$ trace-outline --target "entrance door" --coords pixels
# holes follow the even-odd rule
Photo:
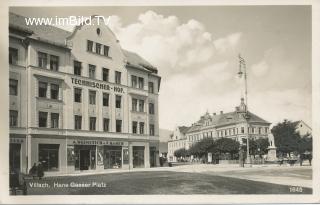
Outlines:
[[[156,148],[154,147],[150,147],[150,165],[151,167],[155,167],[156,165]]]
[[[13,172],[18,173],[20,172],[21,164],[21,158],[20,160],[21,154],[21,144],[12,144],[11,142],[9,152],[9,163],[10,171],[15,171]]]
[[[143,146],[134,146],[133,149],[133,168],[140,168],[144,167],[144,151],[145,147]]]
[[[90,164],[90,150],[80,150],[80,170],[89,170]]]

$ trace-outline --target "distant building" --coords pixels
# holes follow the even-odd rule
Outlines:
[[[215,138],[228,137],[240,142],[241,145],[246,141],[246,137],[249,133],[249,137],[254,139],[263,138],[268,138],[269,130],[270,123],[258,116],[248,111],[250,117],[246,120],[244,116],[246,110],[246,106],[242,97],[240,106],[236,107],[235,111],[227,113],[220,112],[220,114],[215,114],[217,113],[210,114],[207,112],[202,116],[201,116],[199,121],[193,123],[191,127],[184,127],[186,126],[177,127],[174,132],[172,138],[168,143],[168,155],[169,161],[176,161],[176,159],[173,152],[181,148],[189,149],[194,143],[198,142],[204,138]]]
[[[296,131],[299,132],[301,136],[305,136],[307,135],[312,136],[312,129],[309,125],[304,122],[305,121],[300,120],[300,121],[293,122],[296,126]]]

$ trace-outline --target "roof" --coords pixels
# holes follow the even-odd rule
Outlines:
[[[296,128],[300,123],[301,123],[305,125],[305,126],[311,130],[313,129],[306,123],[302,120],[299,121],[296,121],[292,122]]]
[[[244,115],[236,111],[233,112],[225,113],[218,115],[210,115],[207,113],[203,116],[201,117],[199,121],[193,124],[188,131],[189,132],[193,132],[200,131],[203,127],[204,121],[209,120],[213,126],[218,127],[227,126],[225,125],[241,123],[246,121]],[[272,124],[267,121],[256,115],[250,112],[247,113],[251,116],[250,117],[248,121],[249,123],[253,123]]]
[[[30,38],[46,42],[52,44],[60,46],[67,47],[66,42],[67,37],[73,33],[53,26],[47,25],[26,25],[25,17],[14,13],[9,12],[9,27],[29,32],[31,33]],[[157,68],[153,66],[147,61],[137,54],[133,52],[122,49],[124,55],[127,60],[127,65],[140,69],[146,70],[152,72],[157,73]]]

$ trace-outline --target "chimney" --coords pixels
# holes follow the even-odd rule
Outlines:
[[[220,111],[220,114],[223,114],[223,111]]]

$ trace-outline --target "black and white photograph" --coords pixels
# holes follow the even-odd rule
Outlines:
[[[210,3],[188,4],[157,4],[144,2],[140,4],[106,4],[99,2],[92,3],[83,1],[85,5],[59,2],[56,4],[26,4],[8,5],[7,12],[0,14],[9,20],[2,27],[8,31],[3,38],[6,51],[2,80],[6,91],[3,97],[9,102],[2,108],[8,132],[1,142],[6,151],[0,158],[6,165],[1,177],[8,182],[4,190],[7,196],[0,203],[61,203],[57,198],[62,197],[65,203],[109,203],[108,198],[119,194],[111,203],[189,203],[209,203],[216,203],[221,199],[226,203],[248,202],[244,197],[257,196],[257,201],[251,198],[249,202],[284,202],[290,203],[319,202],[318,180],[319,170],[319,122],[314,119],[318,117],[319,97],[319,65],[315,65],[315,42],[319,46],[319,40],[315,35],[315,15],[319,8],[315,1],[308,1],[303,4],[273,4],[272,0],[264,4],[215,4]],[[161,197],[183,197],[183,201],[171,199],[166,202],[149,200],[148,196]],[[100,201],[90,198],[67,199],[75,195],[98,195]],[[268,201],[268,196],[273,196],[273,200]]]

